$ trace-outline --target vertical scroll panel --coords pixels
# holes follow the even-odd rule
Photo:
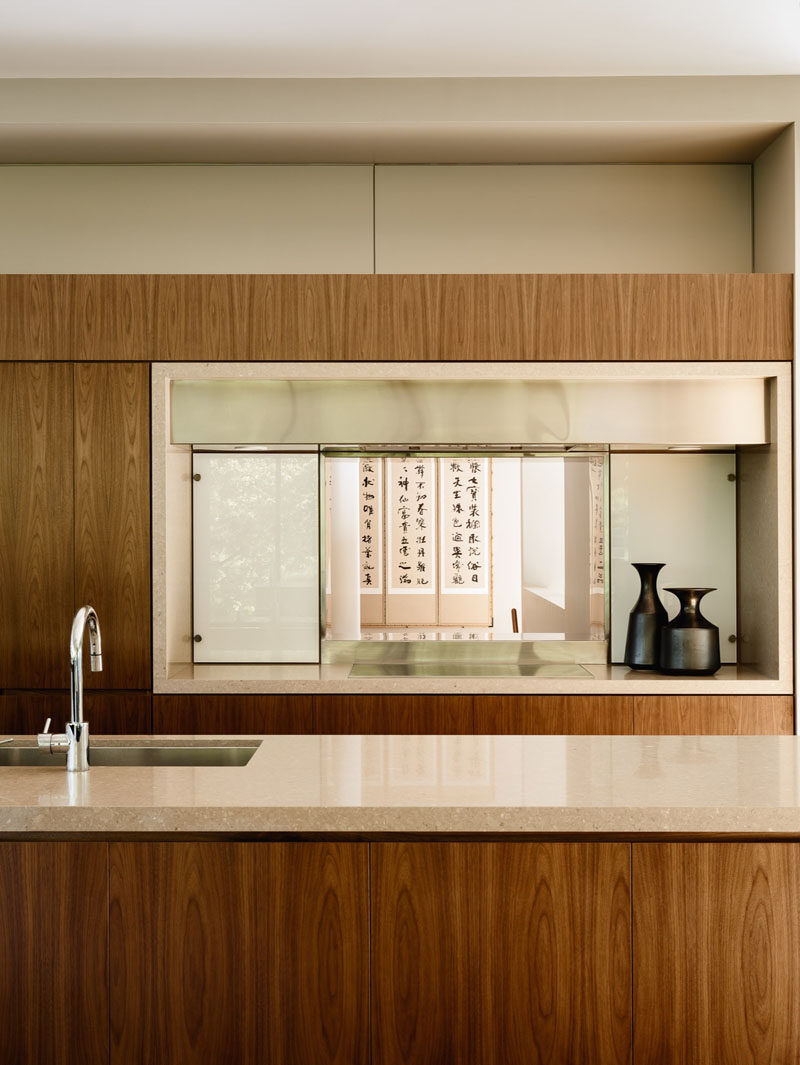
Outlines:
[[[73,605],[73,451],[72,368],[66,365],[12,363],[0,366],[0,604],[0,688],[59,688],[68,685],[68,637]]]
[[[150,616],[150,482],[149,455],[149,377],[147,365],[131,363],[75,365],[75,530],[75,608],[89,602],[98,611],[103,639],[104,665],[102,673],[85,672],[84,680],[86,687],[145,689],[150,687],[151,665]]]

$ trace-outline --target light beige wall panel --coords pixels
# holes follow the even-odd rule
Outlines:
[[[144,166],[0,166],[0,273],[372,273],[372,167],[361,166]]]
[[[792,124],[755,160],[753,167],[753,234],[754,270],[758,272],[794,273],[795,249],[794,217],[795,213],[795,128]]]
[[[751,168],[745,165],[575,166],[533,166],[380,166],[376,168],[375,210],[376,268],[378,273],[631,272],[749,272],[751,268]]]

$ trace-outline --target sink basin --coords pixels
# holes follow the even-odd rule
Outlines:
[[[151,766],[174,767],[178,766],[201,767],[240,767],[248,764],[259,744],[228,746],[110,746],[90,745],[89,760],[91,766],[108,766],[131,767]],[[66,754],[52,754],[48,751],[36,747],[10,746],[0,747],[0,766],[39,766],[64,767],[66,762]]]

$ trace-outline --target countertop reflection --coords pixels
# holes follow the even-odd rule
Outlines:
[[[306,833],[357,834],[412,833],[454,834],[521,833],[552,835],[675,833],[800,835],[799,741],[796,737],[480,736],[282,736],[246,737],[261,743],[248,765],[233,767],[92,767],[87,774],[67,774],[63,767],[10,767],[0,769],[0,833],[74,833],[105,836],[120,833]],[[97,745],[188,743],[188,737],[94,738]],[[220,743],[223,737],[197,737],[197,744]],[[30,736],[14,742],[32,744]]]

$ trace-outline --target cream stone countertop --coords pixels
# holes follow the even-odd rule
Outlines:
[[[540,676],[511,677],[502,675],[359,677],[350,676],[352,662],[318,665],[171,665],[167,680],[155,680],[155,694],[440,694],[657,695],[685,695],[700,694],[723,695],[769,695],[792,694],[792,681],[769,677],[748,666],[725,665],[712,677],[668,677],[655,672],[632,670],[625,666],[583,662],[567,675],[559,676],[559,662],[541,663],[546,668]]]
[[[418,736],[269,736],[248,738],[133,737],[93,739],[97,746],[261,743],[247,766],[228,768],[130,768],[94,766],[85,774],[68,774],[63,767],[0,767],[0,835],[49,834],[187,833],[440,834],[536,833],[551,834],[639,833],[800,835],[800,741],[795,737]],[[32,745],[32,737],[21,737],[14,745]]]

